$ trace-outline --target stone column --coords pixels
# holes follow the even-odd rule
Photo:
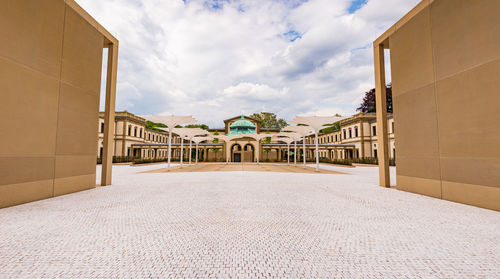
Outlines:
[[[378,150],[379,172],[379,185],[385,187],[390,187],[389,163],[388,138],[386,94],[385,68],[384,61],[384,46],[382,45],[374,45],[375,86],[376,93],[376,108],[377,122]]]
[[[114,135],[115,113],[116,87],[117,75],[118,44],[118,41],[108,44],[108,59],[107,66],[106,89],[105,109],[104,120],[103,158],[102,161],[101,186],[110,185],[112,181],[112,163]]]

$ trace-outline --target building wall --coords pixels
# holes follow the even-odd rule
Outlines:
[[[97,126],[104,36],[62,0],[29,1],[25,0],[7,0],[0,10],[0,36],[2,40],[0,47],[0,137],[0,208],[95,187],[95,144],[97,140]],[[30,130],[30,136],[22,136],[4,128],[22,124],[22,130]]]
[[[113,156],[133,156],[134,149],[137,149],[136,153],[136,157],[148,158],[152,158],[153,152],[156,158],[161,158],[166,157],[167,151],[167,147],[165,146],[153,148],[149,152],[149,147],[137,148],[132,147],[133,144],[142,144],[146,143],[159,144],[168,144],[168,132],[159,132],[147,129],[145,119],[126,111],[117,111],[115,114],[115,124],[114,151]],[[104,121],[104,113],[100,112],[101,116],[98,121],[98,125],[99,129],[98,133],[97,156],[100,157],[100,153],[103,146],[103,141],[104,135],[102,132],[101,128]],[[180,143],[180,138],[174,134],[172,136],[172,143]],[[172,151],[172,156],[175,157],[176,152]]]
[[[454,201],[500,210],[500,145],[497,141],[500,137],[500,116],[498,112],[500,80],[500,29],[498,25],[498,11],[500,11],[500,1],[442,0],[435,0],[424,8],[396,30],[389,38],[393,92],[395,127],[397,139],[397,185],[399,189]]]
[[[341,121],[339,130],[318,135],[318,144],[351,144],[355,145],[354,158],[359,158],[378,157],[376,153],[377,147],[377,133],[373,134],[373,126],[378,133],[377,128],[376,117],[374,113],[358,113],[345,120]],[[389,153],[391,158],[395,158],[395,139],[393,126],[394,120],[391,114],[388,120],[389,127],[388,134],[390,149]],[[347,159],[347,154],[343,149],[339,149],[336,154],[332,151],[330,158],[337,159]],[[325,158],[330,154],[325,150],[319,151],[320,157]],[[308,136],[305,143],[314,144],[314,136]],[[307,156],[314,159],[314,150],[309,150],[309,155]]]

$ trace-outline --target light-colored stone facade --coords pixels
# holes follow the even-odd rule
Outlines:
[[[326,150],[319,150],[319,158],[340,159],[378,158],[378,146],[377,148],[378,133],[375,113],[358,113],[340,122],[340,129],[331,132],[318,134],[318,144],[322,145],[327,144],[347,144],[354,145],[354,148],[348,149]],[[396,153],[394,131],[394,120],[392,115],[388,115],[388,136],[390,144],[390,157],[395,159]],[[314,136],[307,137],[307,144],[314,144]],[[309,150],[308,157],[314,157],[314,150]]]
[[[115,114],[115,124],[113,152],[114,156],[119,157],[150,158],[166,158],[168,150],[166,146],[161,146],[157,148],[133,148],[133,144],[168,144],[168,132],[160,132],[146,128],[146,121],[145,119],[127,111],[117,112]],[[103,147],[104,113],[101,111],[99,121],[99,127],[97,149],[97,155],[100,159],[104,148]],[[180,143],[180,138],[174,134],[172,136],[172,142],[176,144]],[[173,152],[174,157],[179,156],[179,152]]]

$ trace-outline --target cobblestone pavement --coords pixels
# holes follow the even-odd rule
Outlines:
[[[158,168],[154,165],[140,167],[120,166],[114,167],[114,185],[8,208],[0,209],[0,278],[202,278],[206,277],[281,278],[500,278],[500,213],[483,209],[385,188],[377,187],[377,169],[372,167],[343,168],[339,167],[324,167],[351,174],[323,174],[258,172],[137,173]]]

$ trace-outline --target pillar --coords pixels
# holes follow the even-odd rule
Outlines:
[[[112,166],[114,135],[115,113],[116,87],[117,75],[118,44],[118,42],[108,44],[107,78],[106,76],[106,97],[105,102],[104,125],[103,154],[102,163],[101,186],[111,185],[112,181]]]
[[[375,77],[376,110],[377,122],[378,153],[379,171],[379,185],[385,187],[390,187],[389,165],[388,138],[387,116],[386,93],[385,71],[384,58],[384,47],[382,43],[381,45],[374,45],[374,55]]]

